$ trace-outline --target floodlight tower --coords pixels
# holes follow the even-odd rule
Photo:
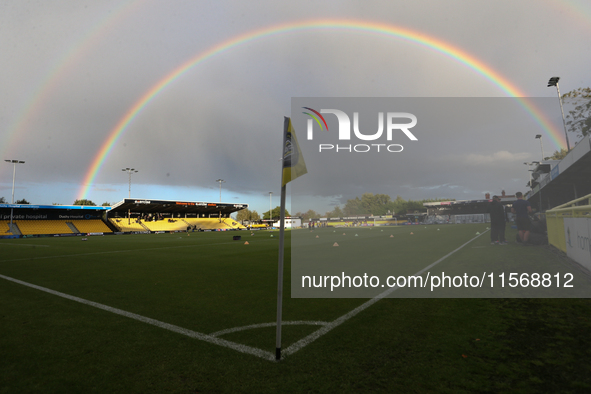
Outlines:
[[[133,169],[135,168],[125,168],[121,170],[129,174],[129,187],[128,198],[130,198],[131,188],[131,177],[132,173],[136,173],[140,171]]]
[[[542,161],[546,160],[544,158],[543,144],[542,141],[542,136],[541,134],[537,134],[535,137],[535,138],[540,140],[542,155]]]
[[[272,209],[272,192],[269,192],[270,199],[270,203],[269,218],[271,224],[272,222],[272,218],[271,220],[272,214],[271,215]]]
[[[13,174],[12,195],[12,199],[11,204],[14,204],[14,198],[15,182],[16,168],[16,164],[24,164],[25,162],[26,161],[17,160],[11,159],[13,160],[5,160],[5,162],[12,163],[13,165]],[[13,207],[11,207],[10,224],[10,232],[14,234],[13,229]]]
[[[221,195],[222,183],[226,183],[225,182],[223,179],[219,179],[215,181],[218,182],[219,182],[219,186],[220,200],[220,204],[222,200],[221,199]]]
[[[552,77],[548,82],[547,87],[556,86],[560,105],[562,116],[567,146],[567,151],[570,152],[570,146],[567,131],[564,115],[563,108],[559,87],[558,80],[559,82],[560,77]]]
[[[14,196],[15,184],[16,164],[24,164],[25,162],[26,161],[16,160],[5,160],[5,162],[12,163],[13,165],[13,176],[12,195],[12,199],[11,203],[14,204]]]

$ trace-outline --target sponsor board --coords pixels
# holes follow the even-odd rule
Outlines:
[[[564,224],[567,256],[591,271],[591,219],[587,218],[564,218]]]

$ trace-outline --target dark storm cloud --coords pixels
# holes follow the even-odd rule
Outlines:
[[[579,14],[557,13],[561,2],[514,1],[441,3],[437,1],[416,3],[383,1],[291,4],[262,1],[254,10],[249,2],[227,1],[197,5],[190,1],[173,4],[111,1],[102,3],[66,0],[51,2],[13,2],[0,5],[0,84],[4,87],[0,93],[0,139],[3,158],[27,159],[26,169],[19,169],[19,181],[28,184],[30,195],[43,195],[39,185],[71,184],[54,192],[70,204],[99,152],[120,121],[151,88],[189,59],[230,39],[265,26],[310,19],[307,7],[313,7],[317,18],[372,22],[410,29],[451,44],[482,61],[526,95],[556,97],[556,92],[544,86],[549,76],[560,75],[563,91],[591,85],[587,68],[591,55],[587,48],[588,22],[591,12],[585,4],[579,4]],[[271,189],[279,183],[282,117],[290,114],[290,97],[403,97],[504,96],[508,93],[482,74],[448,55],[400,37],[352,29],[325,28],[284,32],[245,42],[209,58],[170,83],[143,108],[114,143],[101,168],[92,189],[96,200],[119,200],[128,180],[120,168],[139,167],[138,183],[158,187],[211,187],[212,179],[224,178],[230,191],[256,194]],[[428,137],[439,149],[420,138],[418,144],[405,144],[403,155],[375,170],[376,182],[338,193],[327,181],[315,186],[317,193],[335,202],[371,191],[412,198],[479,194],[489,189],[522,185],[527,181],[527,170],[514,167],[537,156],[538,147],[530,135],[504,125],[494,139],[475,114],[467,113],[468,123],[478,126],[488,139],[453,135]],[[11,187],[12,169],[7,165],[0,167],[2,188]],[[363,166],[349,171],[351,179],[367,172]],[[545,133],[548,153],[558,148]],[[332,181],[345,184],[349,181],[337,173]]]

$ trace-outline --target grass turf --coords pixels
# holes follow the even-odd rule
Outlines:
[[[585,392],[591,388],[589,299],[383,299],[278,364],[178,334],[1,279],[0,286],[0,344],[3,356],[0,362],[0,392],[277,392],[390,392],[396,390],[407,392]],[[247,325],[274,322],[276,302],[277,233],[258,232],[252,237],[243,232],[243,241],[231,241],[232,233],[173,234],[90,237],[86,243],[77,238],[44,238],[0,241],[0,274],[203,333]],[[311,320],[331,321],[366,301],[358,299],[290,299],[290,242],[286,242],[284,321]],[[550,264],[562,264],[561,257],[541,247],[491,246],[486,234],[449,258],[459,263],[468,261],[530,259]],[[274,326],[226,334],[222,338],[273,352],[275,345]],[[483,225],[444,226],[452,238],[442,243],[452,250],[469,239]],[[393,246],[400,256],[416,251],[427,238],[433,240],[432,226],[421,232],[416,225],[415,236]],[[314,326],[283,326],[283,348],[314,331]],[[431,263],[444,255],[443,250],[422,248],[420,256]],[[329,237],[332,230],[311,233]]]

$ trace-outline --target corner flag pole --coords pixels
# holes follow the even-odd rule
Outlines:
[[[306,166],[298,144],[295,132],[292,127],[290,118],[285,117],[284,122],[282,165],[282,180],[280,210],[280,227],[279,246],[278,269],[277,311],[276,340],[276,359],[278,362],[281,358],[281,333],[282,311],[283,287],[284,255],[284,240],[285,218],[286,192],[286,184],[307,172]]]
[[[278,279],[277,302],[277,315],[276,338],[276,359],[278,362],[281,358],[281,336],[282,310],[283,288],[284,253],[284,224],[285,214],[286,192],[286,187],[285,185],[281,187],[280,220],[279,252],[278,263]]]
[[[287,134],[284,129],[283,138],[282,164],[281,168],[282,174],[282,182],[280,202],[280,229],[279,242],[278,265],[278,275],[277,298],[277,313],[276,336],[276,361],[281,360],[281,335],[283,286],[284,254],[284,224],[286,196],[286,184],[284,181],[283,173],[285,166],[285,150],[287,139]]]

